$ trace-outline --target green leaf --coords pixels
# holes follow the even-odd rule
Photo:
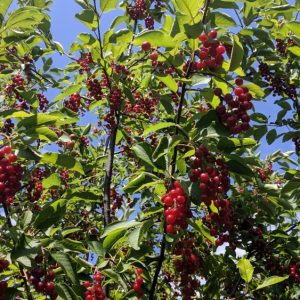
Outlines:
[[[38,127],[42,125],[46,125],[55,124],[59,117],[53,115],[38,113],[37,114],[29,116],[27,116],[17,124],[18,128],[23,128],[21,127],[32,129],[30,130],[34,130],[33,126],[34,127]]]
[[[230,61],[229,71],[233,71],[240,67],[243,58],[244,52],[243,47],[237,35],[234,35],[233,38],[233,46]]]
[[[212,15],[212,19],[215,26],[220,27],[236,27],[237,25],[233,18],[232,18],[228,15],[222,12],[214,12]]]
[[[0,25],[1,25],[8,10],[12,2],[12,0],[1,0],[0,3]]]
[[[101,237],[102,238],[107,236],[111,234],[114,232],[126,230],[133,227],[139,226],[143,223],[132,220],[130,221],[125,221],[114,223],[110,225],[107,226],[104,231]]]
[[[34,28],[40,24],[41,24],[42,20],[46,17],[44,13],[43,13],[38,9],[34,7],[28,6],[17,9],[10,14],[8,19],[5,25],[6,29],[13,30],[17,29],[22,30],[34,30]]]
[[[72,289],[66,284],[61,283],[57,283],[55,286],[55,289],[60,297],[65,300],[76,300],[80,299]]]
[[[199,74],[194,74],[191,79],[192,79],[192,86],[203,85],[204,85],[208,84],[211,80],[212,79],[208,76],[204,76]]]
[[[34,226],[39,229],[44,230],[48,228],[60,220],[64,215],[66,211],[66,200],[61,199],[45,206],[44,207],[42,211],[38,214],[36,219],[34,223]]]
[[[259,99],[263,98],[265,95],[265,93],[261,87],[253,83],[247,83],[243,85],[248,88],[254,98]]]
[[[141,232],[142,232],[142,226],[139,226],[129,233],[128,238],[129,245],[133,248],[133,249],[138,250],[140,249],[139,245]]]
[[[252,120],[258,123],[264,124],[268,123],[268,119],[264,114],[260,113],[253,113],[251,116],[251,120]]]
[[[129,182],[125,187],[124,185],[123,190],[127,193],[132,194],[138,191],[145,185],[152,182],[156,182],[160,180],[158,177],[150,173],[144,172],[143,172],[133,179],[129,181]]]
[[[71,156],[66,155],[64,154],[50,153],[46,153],[41,157],[41,161],[51,164],[57,167],[61,167],[76,171],[80,173],[80,174],[84,174],[84,172],[82,166],[76,159]]]
[[[145,129],[143,133],[143,136],[147,136],[149,133],[158,131],[158,130],[170,127],[177,125],[176,124],[172,122],[160,122],[162,123],[158,123],[150,126]]]
[[[172,77],[173,76],[168,75],[158,74],[155,76],[168,87],[171,91],[176,92],[177,92],[178,88],[178,86],[176,82]]]
[[[121,239],[124,237],[126,230],[117,230],[112,232],[107,236],[106,236],[103,242],[103,248],[108,251]]]
[[[270,277],[265,279],[262,284],[258,285],[259,286],[255,289],[257,290],[279,283],[289,278],[289,276],[280,277],[278,276],[272,276]]]
[[[92,30],[96,28],[97,24],[97,17],[93,10],[91,9],[85,9],[78,13],[74,16],[78,19],[85,25],[90,29]]]
[[[290,47],[286,48],[288,49],[288,51],[297,56],[300,57],[300,47],[298,46],[292,46],[294,47]]]
[[[238,261],[237,266],[239,270],[240,275],[245,282],[248,283],[252,280],[252,279],[254,268],[249,260],[245,258],[243,258]]]
[[[286,25],[290,30],[291,31],[297,36],[300,37],[300,22],[296,22],[294,21],[292,22],[286,23]],[[288,47],[288,51],[290,48],[294,48],[292,47]]]
[[[59,187],[61,186],[61,182],[60,178],[57,173],[56,175],[55,173],[53,174],[52,174],[46,178],[42,181],[43,188],[48,189],[54,187]]]
[[[243,175],[253,177],[254,175],[253,171],[244,163],[240,162],[242,161],[232,160],[230,160],[226,162],[226,164],[229,168],[230,171],[240,175]]]
[[[56,133],[54,131],[47,127],[38,127],[34,128],[29,128],[26,130],[24,130],[24,133],[29,136],[32,137],[40,139],[42,141],[52,141],[52,142],[56,141],[58,137]]]
[[[65,88],[64,91],[57,96],[53,99],[52,103],[54,103],[60,100],[62,100],[66,98],[72,94],[75,93],[79,93],[82,87],[83,86],[79,85],[75,84],[76,85],[71,85]]]
[[[61,243],[64,247],[64,248],[81,253],[87,253],[89,252],[88,249],[86,249],[82,242],[74,240],[67,238],[66,238],[62,240]]]
[[[60,252],[52,252],[50,253],[52,257],[64,271],[67,276],[71,281],[74,284],[79,284],[79,281],[74,270],[69,257],[66,253]]]
[[[67,195],[66,198],[68,199],[68,203],[79,202],[77,201],[91,202],[95,202],[99,201],[100,197],[100,196],[90,191],[86,191],[82,192],[75,192]]]
[[[253,139],[249,138],[244,138],[240,139],[236,138],[221,138],[217,145],[218,149],[222,150],[223,151],[227,151],[229,152],[235,150],[239,148],[245,148],[253,146],[254,146],[258,143]]]
[[[134,45],[141,46],[143,42],[147,41],[150,42],[152,47],[172,47],[172,48],[176,46],[176,40],[163,31],[155,30],[149,30],[147,31],[140,33],[142,34],[137,35],[134,41]]]
[[[153,167],[155,167],[152,161],[152,156],[153,152],[151,147],[148,143],[144,143],[144,142],[133,146],[132,149],[138,158],[140,159],[149,165]]]
[[[277,133],[276,129],[273,129],[269,131],[266,136],[267,143],[270,145],[271,144],[275,141],[277,137]]]
[[[191,226],[196,230],[199,232],[213,244],[215,245],[215,239],[214,237],[210,235],[210,232],[208,228],[203,224],[201,220],[196,220],[198,221],[190,221]]]
[[[111,10],[116,8],[118,4],[118,0],[100,0],[100,7],[102,12],[107,12]]]

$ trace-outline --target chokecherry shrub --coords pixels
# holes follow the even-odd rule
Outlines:
[[[300,41],[299,1],[128,0],[82,0],[60,1],[1,0],[0,9],[0,300],[60,300],[121,300],[272,299],[299,299],[300,289],[299,201],[300,109],[299,95]],[[72,41],[56,41],[57,29],[67,24],[79,31]],[[62,15],[63,24],[53,24],[57,8]]]

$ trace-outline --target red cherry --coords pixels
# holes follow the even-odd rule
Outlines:
[[[5,154],[10,154],[12,150],[13,149],[9,146],[5,146],[2,148]]]
[[[217,31],[213,30],[211,30],[208,35],[210,37],[208,38],[215,39],[217,36]]]
[[[100,282],[102,277],[100,273],[98,272],[94,274],[94,280],[98,282]]]
[[[200,34],[199,39],[200,41],[204,42],[208,40],[208,38],[206,34],[204,33],[206,32],[204,32]]]
[[[244,90],[241,88],[235,88],[234,90],[234,94],[237,96],[239,96],[244,93]]]
[[[208,173],[201,173],[200,177],[200,181],[204,183],[208,183],[210,180]]]
[[[46,292],[50,294],[54,291],[55,287],[54,283],[52,282],[48,282],[45,287]]]
[[[148,51],[151,49],[151,43],[147,41],[146,41],[144,42],[143,42],[141,47],[143,51],[147,52]]]
[[[217,54],[224,54],[226,50],[224,46],[222,45],[221,45],[217,47],[216,50]]]
[[[174,201],[172,197],[168,196],[164,198],[163,201],[166,206],[172,206],[174,203]]]
[[[216,96],[220,97],[222,94],[222,89],[218,88],[215,88],[214,93]]]
[[[166,219],[167,224],[171,224],[171,225],[175,224],[176,220],[175,216],[172,214],[171,214],[167,216]]]
[[[238,77],[235,81],[235,84],[239,86],[242,86],[243,84],[243,79],[239,78]]]
[[[143,278],[141,277],[137,277],[135,281],[135,283],[141,286],[144,282]]]
[[[207,59],[208,57],[208,53],[205,51],[200,51],[199,54],[198,53],[200,59],[203,60]]]
[[[166,229],[167,233],[172,234],[176,233],[175,232],[174,226],[170,224],[166,226]]]
[[[138,275],[144,274],[143,273],[143,269],[141,268],[137,268],[136,272],[137,274]]]
[[[159,55],[157,51],[155,49],[149,56],[149,57],[152,61],[156,61],[157,60]]]
[[[83,286],[86,288],[90,287],[91,285],[92,284],[88,281],[84,281],[86,282],[83,282]]]

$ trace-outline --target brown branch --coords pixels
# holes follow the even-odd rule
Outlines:
[[[159,275],[161,270],[165,255],[166,243],[165,237],[166,235],[166,230],[165,221],[164,224],[164,230],[163,237],[161,245],[160,253],[158,262],[153,279],[151,289],[149,295],[149,300],[153,300],[154,298],[157,283]],[[175,122],[176,126],[175,129],[175,134],[176,136],[179,132],[180,128],[179,126],[185,97],[185,94],[187,90],[187,85],[185,82],[182,87],[180,100],[178,106],[178,110],[175,118]],[[172,166],[171,173],[172,177],[175,172],[176,168],[176,164],[178,149],[179,148],[175,147],[174,150],[172,162]],[[192,69],[193,63],[193,59],[189,64],[187,72],[185,78],[187,79],[190,75]]]

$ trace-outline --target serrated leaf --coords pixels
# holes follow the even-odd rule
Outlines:
[[[236,27],[237,25],[233,18],[226,14],[222,12],[214,12],[213,15],[212,20],[213,18],[213,23],[218,27]]]
[[[156,74],[158,75],[155,75],[158,79],[166,85],[171,91],[176,92],[177,92],[178,88],[178,86],[176,82],[172,77],[173,76],[161,74]]]
[[[155,30],[148,30],[137,35],[134,41],[134,45],[141,46],[143,42],[147,41],[150,42],[152,47],[175,47],[176,43],[176,40],[163,31]]]
[[[273,285],[281,282],[289,278],[289,276],[280,277],[278,276],[272,276],[270,277],[265,279],[262,284],[258,285],[259,286],[255,289],[257,290]]]
[[[233,38],[233,46],[230,61],[229,71],[233,71],[240,67],[243,58],[244,52],[243,47],[237,35],[234,35]]]
[[[48,228],[57,222],[62,218],[66,211],[66,200],[59,199],[61,200],[57,200],[50,204],[46,205],[38,215],[34,223],[34,226],[39,229],[44,230]]]
[[[133,227],[138,226],[142,224],[141,222],[137,222],[137,221],[132,220],[130,221],[125,221],[114,223],[110,225],[107,226],[104,231],[101,237],[101,238],[105,237],[109,235],[113,232],[122,231]]]
[[[143,133],[143,136],[147,136],[149,133],[158,131],[158,130],[170,127],[177,125],[176,124],[172,122],[160,122],[162,123],[158,123],[150,126],[145,129]]]
[[[66,275],[71,281],[74,284],[79,284],[79,280],[78,279],[71,263],[71,261],[66,253],[60,252],[52,252],[50,253],[52,257],[64,271]]]
[[[118,0],[100,0],[100,8],[102,12],[107,12],[111,10],[116,8],[118,4]]]
[[[46,178],[42,181],[43,188],[48,189],[54,187],[59,187],[61,186],[61,182],[60,178],[57,173],[56,175],[55,173],[53,174],[52,174]]]
[[[71,156],[63,154],[51,153],[46,153],[41,157],[41,161],[51,164],[57,167],[61,167],[76,171],[80,173],[80,174],[84,174],[84,171],[82,166],[76,159]]]
[[[245,258],[243,258],[238,261],[237,266],[239,270],[240,275],[245,282],[248,283],[252,280],[253,272],[254,272],[254,268],[249,260]]]
[[[131,179],[127,185],[123,187],[123,190],[127,193],[132,194],[138,191],[146,184],[158,181],[160,180],[159,177],[158,177],[153,174],[145,172],[143,172],[133,179]]]

